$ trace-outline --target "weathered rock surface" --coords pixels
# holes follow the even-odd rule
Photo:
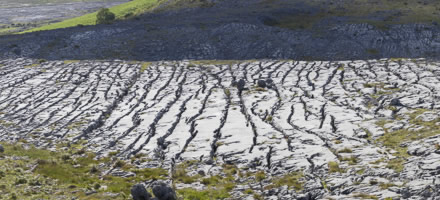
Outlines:
[[[352,199],[367,194],[380,198],[393,197],[419,199],[434,198],[440,174],[438,167],[440,162],[438,118],[428,117],[440,111],[440,63],[424,59],[396,59],[310,62],[285,60],[235,61],[215,61],[201,65],[196,62],[185,61],[175,62],[169,61],[146,63],[115,60],[109,61],[49,61],[41,63],[37,60],[23,59],[0,59],[0,141],[16,141],[24,139],[27,143],[49,148],[58,141],[76,141],[85,140],[87,149],[96,152],[100,157],[114,151],[121,160],[142,154],[149,159],[132,162],[138,167],[162,166],[167,169],[187,160],[197,160],[199,164],[186,168],[191,175],[203,174],[223,176],[222,166],[229,165],[252,172],[264,171],[267,175],[255,184],[255,178],[235,175],[237,185],[230,192],[232,200],[253,196],[244,192],[248,187],[266,199]],[[299,180],[304,185],[298,190],[284,186],[274,185],[269,179],[283,176],[297,171],[305,173]],[[206,188],[198,182],[190,184],[177,183],[176,188]],[[257,80],[265,80],[267,85],[271,79],[271,87],[263,90],[257,87]],[[146,199],[145,189],[135,186],[132,191]],[[155,194],[169,194],[166,186],[156,190]],[[398,99],[403,106],[391,106],[392,99]],[[243,87],[231,86],[232,82],[244,82]],[[114,170],[124,176],[128,174]]]
[[[248,0],[244,1],[230,0],[216,0],[213,7],[194,8],[175,11],[149,13],[132,20],[117,22],[111,25],[104,25],[88,27],[75,27],[62,30],[15,35],[0,37],[0,58],[15,58],[19,57],[42,58],[49,60],[80,59],[114,59],[158,61],[164,60],[205,59],[285,59],[308,60],[345,60],[383,58],[417,58],[421,57],[432,58],[439,58],[440,52],[440,26],[436,24],[423,23],[419,24],[414,23],[391,25],[385,28],[379,28],[367,23],[352,23],[349,19],[334,17],[325,18],[308,29],[290,29],[267,25],[268,20],[284,14],[310,12],[313,19],[314,15],[320,15],[319,7],[309,6],[302,4],[284,7],[280,4],[276,4],[273,8],[263,5],[261,0]],[[376,18],[371,20],[380,22]],[[341,1],[331,1],[336,3]]]

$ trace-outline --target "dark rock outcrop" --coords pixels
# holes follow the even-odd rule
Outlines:
[[[162,182],[158,182],[153,188],[153,193],[158,200],[177,200],[177,197],[175,191],[170,187],[166,184]]]
[[[399,99],[395,98],[396,99],[392,99],[390,103],[390,106],[404,106],[400,101]]]
[[[246,80],[240,79],[237,84],[237,87],[239,91],[241,91],[245,89],[246,82],[244,81]]]
[[[133,200],[151,200],[152,196],[148,192],[142,184],[135,184],[131,189],[131,194],[133,198]]]
[[[266,81],[262,80],[258,80],[257,85],[259,86],[257,87],[265,88],[266,86]]]

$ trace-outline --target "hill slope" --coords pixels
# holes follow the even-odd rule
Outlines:
[[[169,60],[192,59],[251,59],[258,58],[316,60],[360,59],[388,57],[422,57],[437,58],[440,54],[440,38],[438,34],[440,29],[437,23],[437,3],[429,0],[427,4],[415,5],[396,2],[374,7],[372,3],[358,0],[362,4],[350,7],[347,1],[334,1],[330,6],[319,1],[304,2],[299,1],[276,0],[272,1],[262,0],[175,1],[159,2],[151,0],[139,0],[115,7],[120,10],[119,18],[128,12],[142,12],[131,7],[139,3],[144,5],[136,9],[151,8],[151,12],[107,25],[76,27],[11,36],[0,37],[0,57],[26,57],[50,59],[111,59],[116,58],[132,60]],[[91,14],[83,17],[52,25],[52,28],[69,26],[81,23],[94,23],[94,16]],[[360,12],[362,7],[369,8],[370,12]],[[393,9],[394,5],[399,12],[396,14]]]
[[[117,19],[119,20],[124,19],[135,16],[148,11],[159,5],[160,5],[161,0],[134,0],[110,8],[111,12],[115,13]],[[97,11],[86,15],[65,20],[61,22],[51,24],[40,27],[23,32],[23,33],[37,31],[50,30],[63,28],[74,27],[80,25],[85,25],[83,26],[92,25],[96,25],[96,19]]]

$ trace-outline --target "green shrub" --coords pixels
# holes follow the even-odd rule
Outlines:
[[[97,16],[96,24],[108,24],[114,21],[116,17],[114,13],[113,13],[107,8],[103,8],[98,11]]]

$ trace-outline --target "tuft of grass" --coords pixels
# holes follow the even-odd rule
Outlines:
[[[329,173],[342,173],[345,171],[341,168],[340,168],[338,163],[333,161],[329,161],[331,162],[328,162]]]
[[[188,161],[185,162],[180,164],[176,166],[176,168],[173,174],[172,175],[173,180],[187,184],[190,184],[196,182],[201,177],[200,175],[190,176],[188,175],[186,170],[192,163]]]
[[[358,163],[358,158],[354,156],[349,156],[351,157],[343,157],[339,159],[342,161],[348,161],[349,166],[350,165],[354,165]]]
[[[205,185],[216,185],[221,182],[223,178],[220,176],[218,175],[214,175],[216,176],[210,176],[212,177],[202,179],[201,183]]]
[[[80,61],[78,60],[64,60],[64,62],[63,60],[64,64],[68,64],[77,63]]]
[[[395,184],[391,183],[380,183],[379,185],[381,189],[385,189],[384,190],[389,188],[392,187],[397,186]]]
[[[264,171],[260,171],[255,174],[255,179],[259,182],[260,182],[265,179],[266,179],[266,175],[265,175]]]
[[[372,178],[369,182],[370,185],[377,185],[379,182],[377,180],[373,179]]]
[[[356,174],[361,175],[365,172],[365,168],[363,168],[359,170],[356,172]]]
[[[402,170],[403,172],[405,160],[404,158],[397,158],[389,160],[386,166],[386,168],[391,169],[392,169],[398,173],[400,173]]]
[[[23,67],[25,68],[31,68],[39,66],[39,64],[33,64],[29,65]]]
[[[346,147],[346,148],[339,150],[338,153],[352,153],[352,150],[351,149]]]
[[[187,188],[183,189],[177,190],[178,195],[181,197],[185,200],[198,200],[217,199],[225,199],[230,197],[230,194],[225,190],[219,190],[215,188],[210,188],[203,190],[197,190],[190,188]]]
[[[143,62],[141,66],[141,68],[139,72],[141,73],[145,72],[145,71],[151,64],[151,62]]]
[[[268,115],[265,120],[267,122],[272,122],[273,118],[271,115]]]
[[[247,189],[242,193],[247,194],[252,194],[255,192],[251,189]]]
[[[355,197],[363,199],[378,199],[378,197],[374,195],[371,195],[363,193],[359,193],[352,196]]]
[[[231,93],[229,89],[225,89],[224,92],[227,97],[230,97]]]
[[[255,200],[263,200],[264,199],[261,195],[257,194],[254,194],[253,197]]]
[[[289,189],[293,188],[294,190],[299,191],[303,190],[303,183],[300,179],[304,177],[304,174],[303,173],[298,171],[299,172],[292,172],[279,178],[274,179],[272,182],[278,187],[280,187],[284,185],[288,186]]]

